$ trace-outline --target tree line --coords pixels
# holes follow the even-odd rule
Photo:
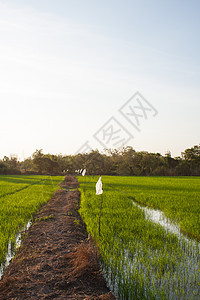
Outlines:
[[[81,153],[74,155],[60,155],[44,154],[42,149],[35,151],[31,157],[20,162],[14,154],[10,157],[5,156],[0,162],[0,174],[44,174],[53,175],[76,174],[80,173],[85,167],[88,175],[113,175],[136,176],[200,176],[200,145],[196,145],[180,153],[182,156],[173,158],[170,152],[167,152],[164,156],[159,153],[152,153],[145,151],[136,151],[131,147],[125,147],[121,150],[105,150],[102,154],[97,150],[93,150],[89,153]]]

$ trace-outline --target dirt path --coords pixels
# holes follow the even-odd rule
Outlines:
[[[40,211],[35,217],[35,220],[23,239],[22,244],[15,258],[6,270],[0,283],[0,300],[9,299],[93,299],[115,299],[107,287],[99,267],[98,260],[98,255],[93,245],[88,239],[86,230],[77,210],[79,206],[80,194],[77,189],[78,183],[76,177],[66,176],[62,186],[66,189],[57,191],[51,199]],[[69,190],[71,188],[76,190]]]

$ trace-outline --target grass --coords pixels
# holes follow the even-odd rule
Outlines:
[[[80,212],[87,226],[87,230],[98,243],[105,272],[110,286],[120,299],[197,299],[200,289],[199,273],[200,269],[200,247],[197,241],[200,235],[199,224],[199,208],[200,178],[170,177],[119,177],[103,176],[103,205],[101,221],[101,237],[98,233],[98,225],[101,197],[95,195],[95,187],[98,177],[86,177],[86,185],[83,178],[79,176],[80,188],[82,193]],[[179,238],[174,234],[168,232],[161,226],[146,218],[143,210],[133,204],[133,200],[161,210],[171,219],[176,221],[185,231],[195,238],[194,242]]]
[[[12,246],[15,242],[16,236],[19,231],[26,225],[28,221],[32,219],[35,213],[39,210],[41,206],[49,200],[54,192],[59,188],[58,184],[63,180],[63,176],[57,176],[53,177],[49,176],[23,176],[20,175],[16,176],[0,176],[0,264],[4,261],[9,242],[11,239]]]

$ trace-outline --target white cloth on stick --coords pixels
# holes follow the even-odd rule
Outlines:
[[[99,195],[103,193],[102,186],[102,184],[101,177],[100,177],[96,184],[96,195]]]

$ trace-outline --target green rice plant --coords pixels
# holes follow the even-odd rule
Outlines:
[[[58,184],[63,180],[63,176],[57,176],[53,177],[49,176],[0,176],[0,195],[1,193],[0,202],[0,263],[3,263],[5,258],[6,252],[8,248],[9,240],[13,246],[15,244],[16,236],[20,230],[22,230],[29,220],[31,220],[36,212],[40,209],[40,207],[50,199],[52,194],[59,188]]]
[[[36,180],[33,180],[32,177],[29,177],[29,178],[25,180],[23,175],[21,179],[19,176],[11,175],[8,176],[4,175],[0,175],[0,198],[4,197],[6,195],[10,195],[14,193],[22,190],[26,188],[31,184],[37,183],[36,182]]]
[[[199,240],[200,240],[200,217],[199,219],[200,211],[200,177],[130,177],[104,176],[104,184],[116,189],[122,193],[123,192],[133,198],[137,202],[151,207],[163,211],[167,217],[179,224],[182,231]]]
[[[111,288],[120,299],[189,299],[192,297],[197,298],[200,293],[199,281],[200,255],[199,257],[200,246],[198,241],[181,238],[174,233],[168,231],[163,227],[147,218],[143,209],[133,204],[133,200],[148,205],[158,207],[164,207],[163,211],[169,211],[169,215],[173,216],[173,206],[178,212],[178,206],[182,206],[187,207],[190,200],[197,208],[198,202],[198,198],[196,193],[198,193],[197,180],[200,184],[200,178],[191,179],[190,189],[194,183],[195,194],[192,188],[191,195],[184,181],[183,183],[181,178],[159,178],[115,177],[103,176],[103,204],[101,220],[101,236],[98,235],[98,220],[101,198],[95,195],[95,187],[98,177],[94,178],[88,176],[86,185],[83,191],[83,179],[79,177],[81,196],[81,202],[80,213],[86,224],[88,232],[96,239],[101,254],[102,264],[106,277]],[[185,220],[189,220],[187,216],[183,216],[179,212],[179,224]],[[188,198],[181,199],[183,195],[182,190],[187,191]],[[198,215],[198,210],[192,210],[192,214],[194,218]],[[187,232],[190,232],[192,226],[187,226]],[[170,200],[166,201],[166,195],[170,196]],[[200,235],[197,229],[195,236]],[[176,198],[174,203],[173,196]],[[165,207],[170,203],[168,208]],[[192,225],[192,221],[188,224]]]

